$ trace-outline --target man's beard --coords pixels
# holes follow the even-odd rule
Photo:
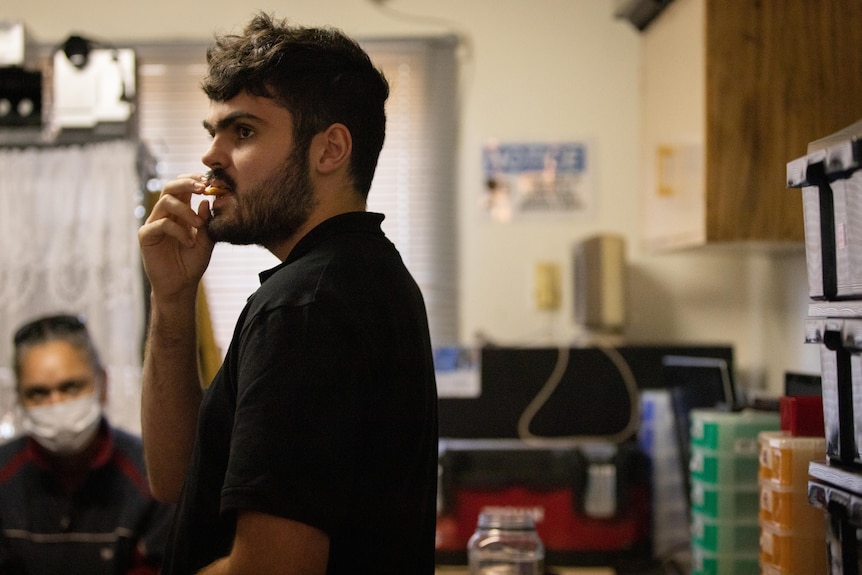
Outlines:
[[[296,148],[286,159],[283,169],[254,188],[245,190],[239,195],[234,188],[233,207],[228,211],[213,209],[213,217],[205,224],[211,239],[233,244],[270,246],[291,238],[306,222],[314,206],[313,192],[310,180],[307,154]]]

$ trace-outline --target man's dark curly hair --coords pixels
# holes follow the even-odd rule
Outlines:
[[[255,96],[272,98],[293,115],[296,152],[307,153],[312,137],[335,123],[345,124],[352,136],[351,176],[356,190],[367,198],[385,136],[386,119],[384,106],[389,93],[388,82],[359,45],[337,29],[295,26],[260,12],[247,25],[241,35],[225,35],[217,37],[207,52],[208,73],[201,86],[211,101],[226,101],[245,91]]]

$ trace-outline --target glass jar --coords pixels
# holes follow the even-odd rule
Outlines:
[[[499,508],[491,510],[483,510],[479,516],[476,530],[469,540],[467,549],[470,575],[544,575],[544,546],[536,531],[534,517],[528,511],[506,508]]]

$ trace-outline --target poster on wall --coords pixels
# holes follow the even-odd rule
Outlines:
[[[503,222],[527,218],[588,214],[594,200],[589,145],[582,142],[528,143],[490,141],[483,146],[482,156],[484,182],[481,209],[491,220]]]

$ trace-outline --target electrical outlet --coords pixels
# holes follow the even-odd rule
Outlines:
[[[556,310],[560,308],[561,302],[561,289],[560,268],[559,264],[551,262],[540,262],[536,264],[534,275],[535,287],[535,301],[536,305],[539,310]]]

